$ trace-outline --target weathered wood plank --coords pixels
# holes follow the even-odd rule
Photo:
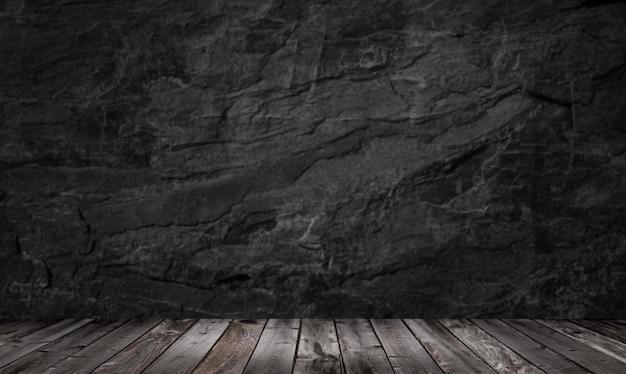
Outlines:
[[[1,320],[0,323],[0,335],[4,329],[12,326],[17,324],[21,322],[23,322],[23,320]]]
[[[29,354],[21,358],[0,370],[0,374],[10,374],[14,373],[27,374],[37,374],[79,351],[86,346],[112,331],[127,321],[94,321],[40,349]]]
[[[6,366],[20,358],[34,351],[47,345],[53,341],[60,338],[85,325],[91,322],[91,320],[69,320],[63,320],[35,331],[16,340],[6,345],[0,346],[0,368]]]
[[[537,322],[528,320],[504,320],[503,322],[513,327],[571,360],[593,372],[608,374],[621,374],[626,373],[626,365],[619,361],[609,356],[603,354],[587,346]]]
[[[177,373],[291,373],[325,373],[405,373],[442,372],[437,365],[446,372],[473,373],[493,372],[506,373],[626,373],[626,331],[611,321],[517,320],[406,320],[406,325],[400,320],[375,320],[338,320],[336,324],[328,320],[270,320],[267,330],[263,329],[265,321],[245,321],[201,320],[208,325],[221,324],[222,328],[196,329],[197,334],[188,334],[201,321],[190,327],[193,321],[166,321],[157,326],[158,321],[134,322],[135,326],[118,321],[19,321],[5,326],[7,344],[0,346],[0,374],[28,373],[107,373],[130,372]],[[301,324],[300,339],[297,332]]]
[[[164,351],[196,321],[188,319],[186,320],[165,320],[130,345],[93,371],[94,374],[117,373],[123,372],[134,373],[139,373],[147,367]]]
[[[617,331],[619,331],[623,333],[626,333],[626,323],[622,320],[599,320],[599,321],[608,325],[612,327]]]
[[[591,330],[585,328],[564,320],[536,320],[540,323],[567,336],[616,359],[626,364],[626,344],[610,338]]]
[[[620,328],[625,331],[626,331],[626,320],[606,320],[607,322],[615,326]]]
[[[603,335],[626,344],[626,332],[619,329],[617,329],[610,325],[603,323],[599,321],[589,320],[571,320],[571,322],[581,326],[588,329],[595,331]]]
[[[408,319],[404,321],[413,333],[434,359],[444,372],[473,373],[495,373],[495,371],[480,358],[471,351],[453,335],[435,320],[424,320]]]
[[[336,326],[340,348],[343,359],[345,370],[347,374],[393,374],[393,370],[382,346],[368,320],[362,319],[354,319],[348,320],[340,319],[336,321]]]
[[[73,319],[65,319],[42,328],[22,337],[18,340],[13,342],[11,345],[15,345],[18,343],[49,343],[58,339],[83,326],[92,322],[94,320],[88,319],[83,319],[79,320]]]
[[[467,320],[449,319],[438,320],[444,326],[463,343],[499,373],[538,374],[544,373],[542,370],[531,364],[518,354],[474,324]]]
[[[118,352],[125,348],[160,322],[159,320],[147,320],[143,321],[137,320],[132,320],[72,355],[66,358],[44,372],[45,374],[54,373],[71,373],[76,374],[89,373],[108,360]]]
[[[335,325],[333,320],[306,319],[301,321],[301,327],[296,360],[293,372],[295,374],[343,374],[341,357]]]
[[[470,321],[507,346],[533,364],[545,372],[550,374],[567,373],[589,373],[589,371],[573,362],[550,348],[532,339],[515,329],[499,320],[478,320],[472,319]]]
[[[200,319],[181,336],[142,373],[147,374],[151,373],[154,374],[170,373],[183,374],[192,373],[195,368],[199,363],[211,349],[229,326],[230,320],[212,319]]]
[[[204,359],[194,370],[194,374],[240,374],[242,373],[256,346],[267,320],[235,320],[230,325],[226,331]]]
[[[255,349],[244,371],[244,374],[256,374],[291,373],[295,356],[299,329],[300,321],[296,319],[269,319]]]
[[[40,329],[50,325],[57,321],[51,320],[26,320],[19,323],[9,326],[3,330],[0,334],[0,346],[7,344],[22,337],[31,333],[32,332]]]
[[[401,319],[372,319],[370,321],[381,343],[396,374],[431,373],[442,373],[441,370],[425,349],[415,337]]]

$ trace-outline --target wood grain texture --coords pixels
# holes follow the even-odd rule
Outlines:
[[[530,363],[505,345],[488,334],[477,326],[466,320],[450,319],[438,320],[442,325],[495,370],[500,373],[539,374],[544,373],[543,371]]]
[[[209,353],[195,369],[193,374],[241,374],[243,371],[256,346],[267,320],[234,320],[230,325],[223,335]]]
[[[622,363],[626,364],[626,344],[608,337],[596,332],[567,321],[557,320],[536,320],[540,323],[571,338],[580,342],[598,351],[614,358]]]
[[[26,330],[30,332],[0,347],[0,374],[83,373],[196,373],[256,374],[273,373],[322,374],[485,373],[520,373],[524,374],[555,373],[599,373],[603,374],[626,373],[626,344],[606,334],[622,334],[623,330],[606,321],[530,320],[391,320],[387,319],[329,320],[212,320],[120,321],[65,320],[34,329],[38,325],[19,322],[13,326],[24,324],[22,332],[5,330],[14,337]]]
[[[306,319],[302,320],[296,360],[293,372],[297,374],[339,374],[343,373],[341,357],[335,324],[333,320]]]
[[[163,373],[182,374],[192,373],[195,368],[199,363],[211,349],[229,326],[230,320],[212,319],[200,319],[181,336],[146,369],[143,373],[148,374],[148,373],[159,374]]]
[[[51,320],[26,320],[19,323],[11,325],[7,327],[0,332],[0,346],[7,344],[22,337],[31,333],[32,332],[52,324],[57,321]]]
[[[515,328],[539,342],[549,347],[562,355],[593,372],[605,374],[622,374],[626,373],[626,365],[619,361],[613,358],[603,354],[581,343],[543,325],[531,320],[504,320],[505,323]]]
[[[4,329],[10,327],[23,321],[24,320],[1,320],[0,323],[0,335]]]
[[[58,373],[63,374],[72,373],[76,374],[83,373],[89,373],[112,357],[120,351],[125,348],[160,322],[159,320],[132,320],[89,345],[45,371],[46,374],[53,373]]]
[[[370,321],[383,347],[396,374],[431,373],[443,373],[432,358],[403,322],[402,320],[396,319],[372,319]]]
[[[165,320],[120,352],[96,369],[93,373],[98,374],[126,372],[131,373],[139,373],[147,367],[164,351],[196,321],[187,319],[188,320]]]
[[[0,374],[10,374],[14,373],[27,374],[37,374],[79,351],[93,342],[127,322],[123,320],[115,321],[94,321],[44,347],[25,356],[0,370]]]
[[[36,350],[45,346],[54,341],[91,322],[91,320],[63,320],[35,331],[16,340],[0,347],[0,368],[6,366],[20,358]]]
[[[300,321],[296,319],[270,319],[267,323],[256,347],[244,371],[245,374],[258,374],[291,373],[295,357]]]
[[[499,320],[476,320],[472,319],[470,321],[507,346],[538,367],[545,372],[550,374],[567,373],[589,373],[589,371],[573,362],[552,349],[540,343]]]
[[[344,363],[344,367],[347,374],[382,374],[393,373],[393,370],[384,350],[371,325],[368,320],[362,319],[347,320],[341,319],[336,321],[336,327],[339,340],[340,348]]]
[[[600,321],[588,320],[571,320],[571,322],[581,326],[588,329],[595,331],[601,334],[626,344],[626,331],[622,331],[621,329],[616,329],[615,327]]]
[[[615,330],[626,333],[626,321],[624,320],[601,320],[602,322],[607,324],[614,328]]]
[[[493,369],[480,358],[470,350],[453,335],[435,320],[422,320],[408,319],[404,321],[413,333],[441,368],[446,372],[457,372],[462,373],[466,372],[479,373],[496,373]]]

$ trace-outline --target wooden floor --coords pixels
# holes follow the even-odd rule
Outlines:
[[[119,321],[91,320],[34,320],[16,321],[0,320],[0,373],[244,373],[248,374],[315,373],[373,373],[577,373],[626,374],[626,325],[621,321],[559,320],[443,320],[395,319],[281,320],[202,320],[141,320]]]

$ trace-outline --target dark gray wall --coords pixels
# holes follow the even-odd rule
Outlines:
[[[195,316],[542,317],[623,318],[626,305],[626,6],[618,1],[287,0],[127,1],[6,0],[0,4],[0,318]]]

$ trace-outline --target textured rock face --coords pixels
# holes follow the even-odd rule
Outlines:
[[[147,316],[446,317],[532,317],[623,318],[626,295],[626,5],[616,1],[393,0],[137,1],[7,0],[0,7],[0,318],[94,316],[114,318]]]

